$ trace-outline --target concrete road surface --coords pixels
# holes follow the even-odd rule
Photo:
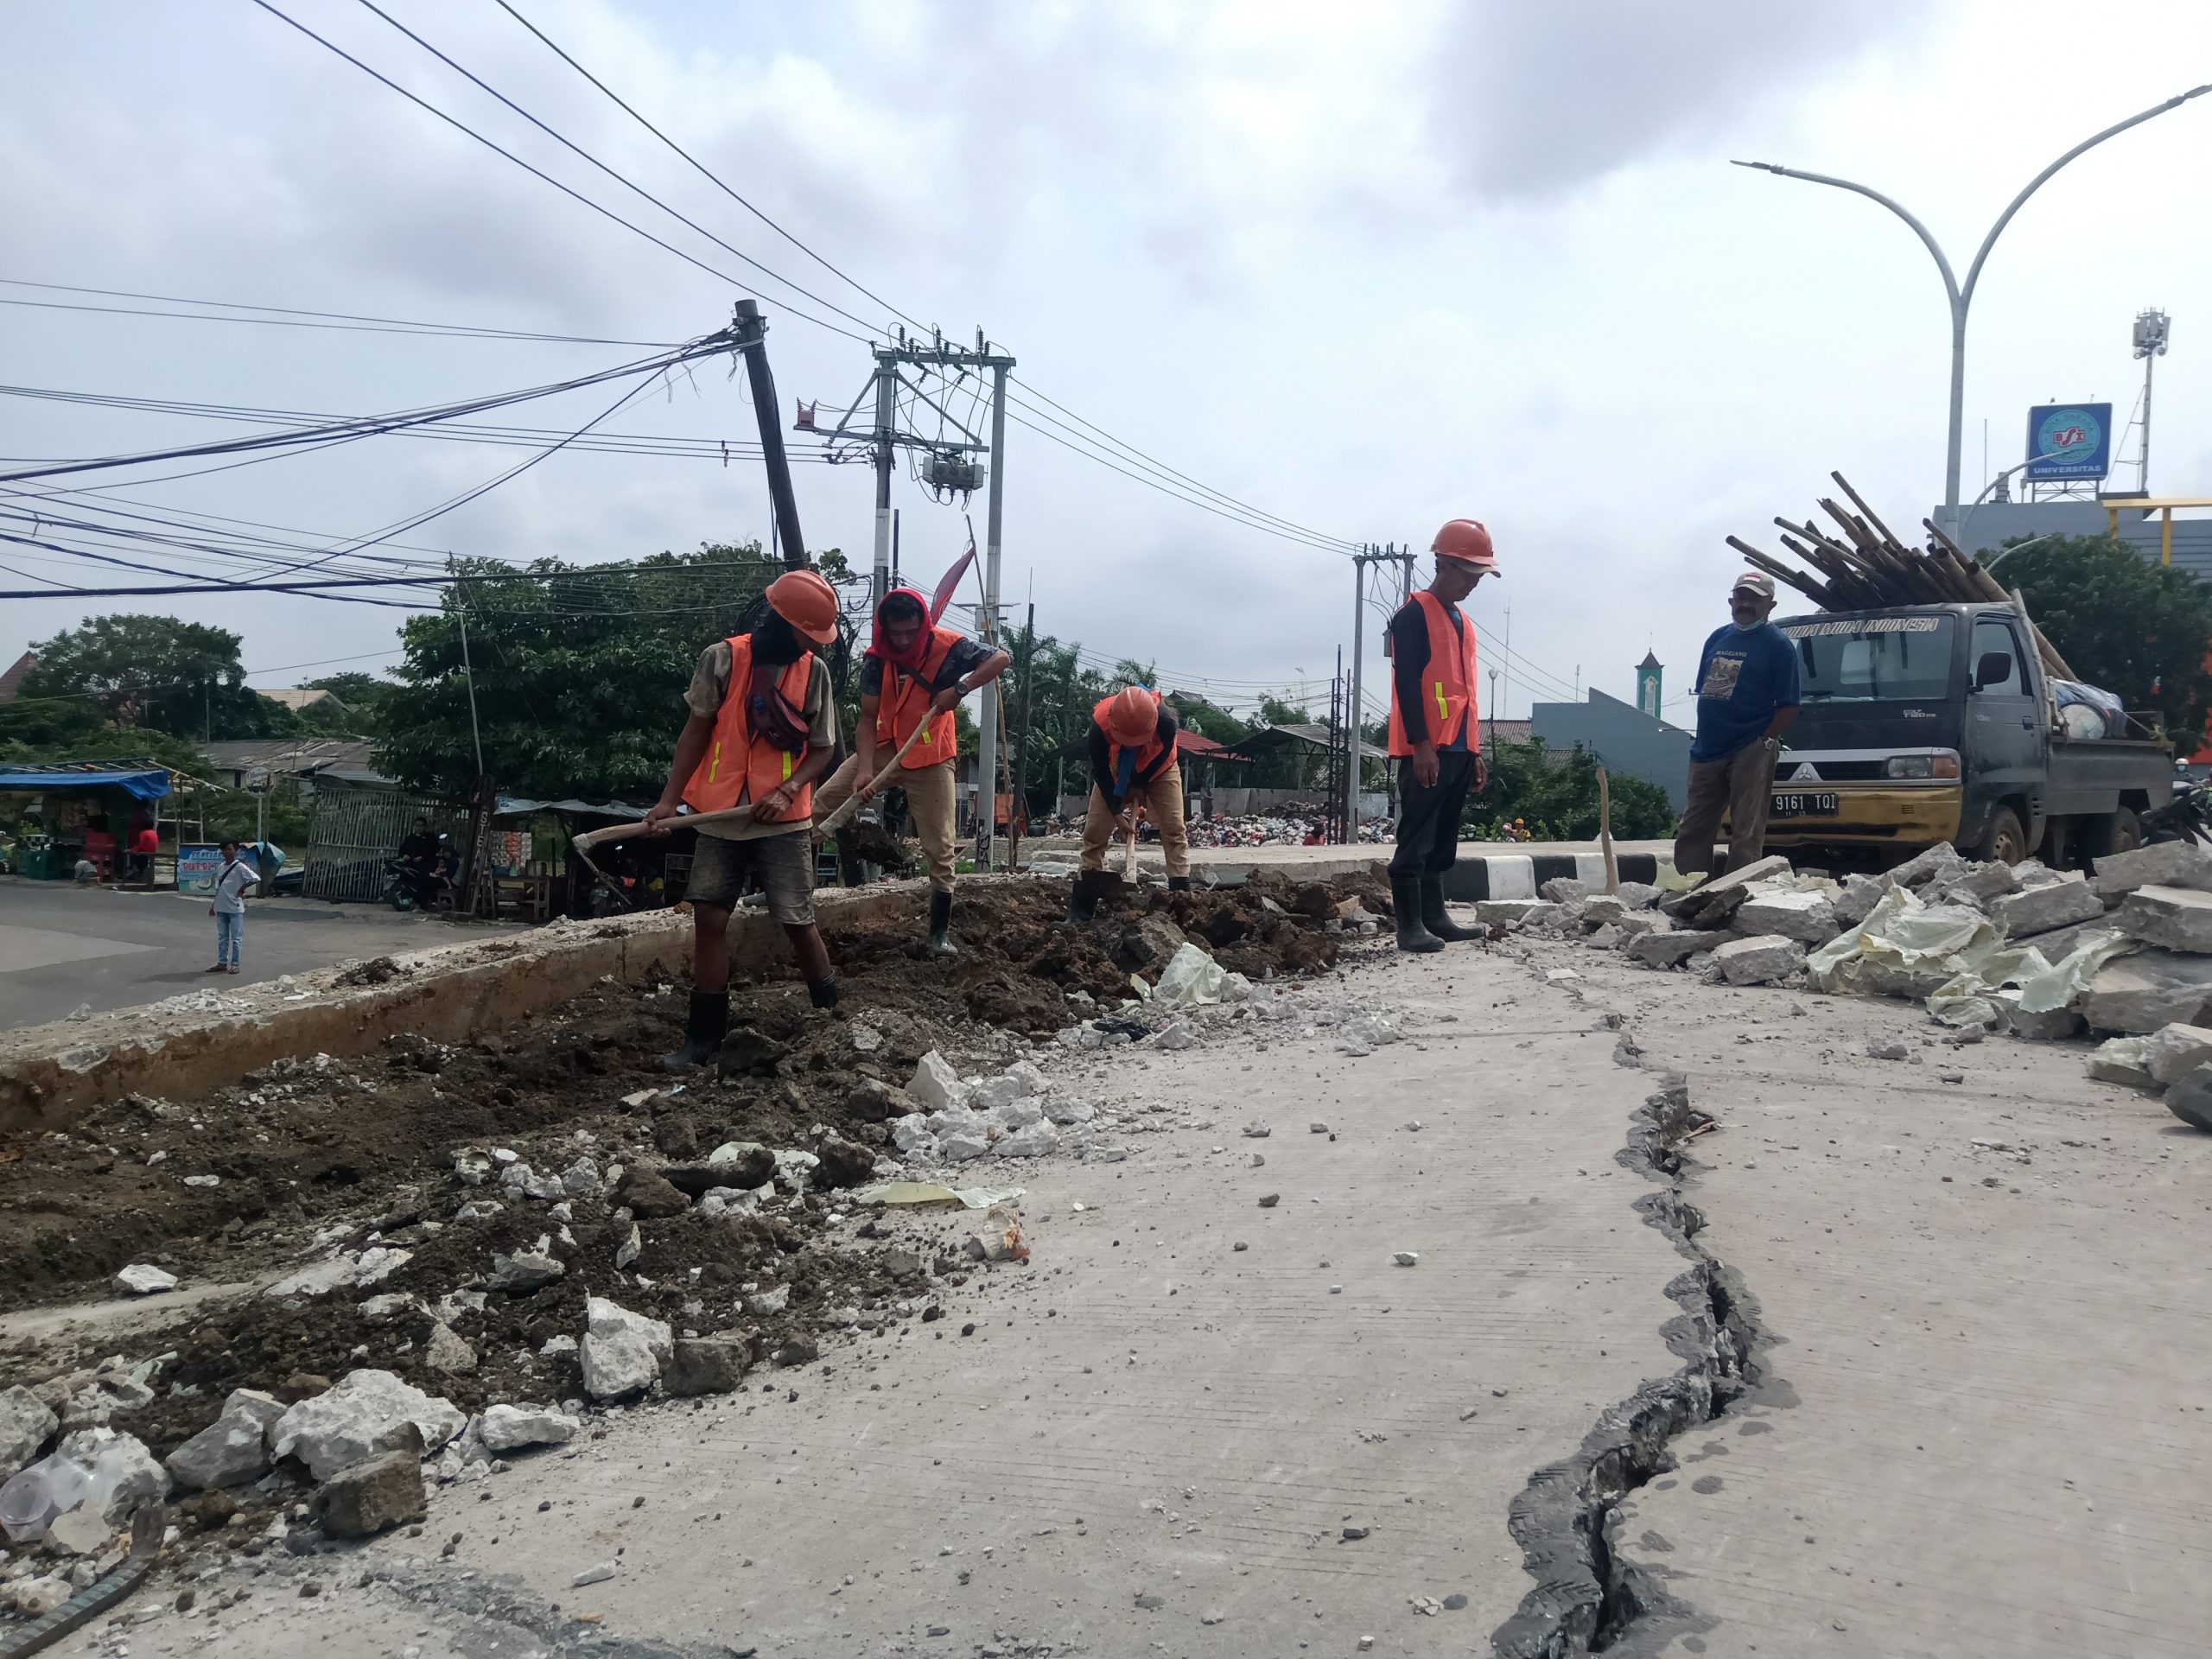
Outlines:
[[[144,1004],[209,985],[231,986],[324,968],[340,958],[370,957],[476,936],[479,924],[457,935],[454,925],[371,906],[335,906],[315,900],[273,898],[249,899],[240,976],[213,976],[203,971],[214,959],[215,933],[207,899],[169,893],[141,893],[0,877],[0,1029],[61,1020],[86,1003],[97,1011]]]

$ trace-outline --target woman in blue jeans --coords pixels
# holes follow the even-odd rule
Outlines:
[[[245,908],[243,899],[245,890],[258,880],[258,868],[238,857],[238,844],[232,840],[220,843],[224,862],[214,885],[210,912],[218,920],[217,961],[206,972],[239,974]]]

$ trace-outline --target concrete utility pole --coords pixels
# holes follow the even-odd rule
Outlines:
[[[1363,643],[1367,627],[1365,575],[1368,565],[1389,563],[1400,567],[1400,609],[1411,597],[1414,556],[1410,549],[1402,550],[1394,543],[1381,544],[1365,543],[1352,556],[1355,573],[1355,601],[1352,663],[1349,702],[1352,737],[1351,748],[1351,762],[1344,806],[1346,843],[1357,842],[1360,817],[1361,748],[1363,718]],[[1388,592],[1378,578],[1378,592]]]
[[[765,346],[766,324],[756,301],[747,297],[734,305],[734,328],[737,346],[745,360],[750,394],[754,405],[770,490],[774,535],[781,543],[785,564],[797,569],[810,563],[804,546],[779,422],[777,394]]]
[[[986,359],[994,372],[984,581],[985,601],[982,620],[986,643],[997,645],[997,614],[1001,584],[1006,380],[1014,359],[1001,357]],[[993,868],[995,836],[995,794],[1001,734],[996,696],[982,700],[978,723],[978,766],[982,792],[979,817],[976,867],[980,872]]]
[[[1966,334],[1968,312],[1981,270],[1999,236],[2032,194],[2068,163],[2097,144],[2212,90],[2212,83],[2198,86],[2103,130],[2069,149],[2037,175],[2005,208],[1982,242],[1961,285],[1943,251],[1926,226],[1895,200],[1864,184],[1761,162],[1736,162],[1732,164],[1851,191],[1879,203],[1907,223],[1934,257],[1946,286],[1952,322],[1950,382],[1944,504],[1949,532],[1955,533],[1960,501]]]
[[[891,485],[895,457],[893,438],[897,371],[895,358],[887,361],[886,353],[879,347],[876,381],[876,440],[874,459],[876,482],[874,563],[871,588],[872,607],[880,607],[889,589],[892,569],[892,531]]]

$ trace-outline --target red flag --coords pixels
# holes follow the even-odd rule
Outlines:
[[[931,620],[933,625],[939,620],[957,590],[961,581],[976,560],[976,551],[971,531],[970,539],[966,551],[946,573],[936,588],[931,604]]]

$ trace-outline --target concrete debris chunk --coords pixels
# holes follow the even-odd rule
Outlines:
[[[2025,890],[1991,900],[1987,912],[2004,930],[2008,939],[2024,938],[2103,915],[2104,902],[2086,882],[2075,878]]]
[[[2160,1085],[2172,1084],[2186,1073],[2212,1060],[2212,1028],[2177,1023],[2167,1025],[2141,1040],[2140,1060],[2154,1083]]]
[[[787,1284],[775,1286],[767,1290],[748,1294],[745,1299],[746,1310],[756,1318],[765,1318],[782,1313],[788,1308],[791,1287]]]
[[[1547,900],[1532,899],[1485,899],[1477,901],[1474,906],[1477,922],[1486,926],[1501,925],[1511,928],[1534,924],[1557,913],[1560,907]]]
[[[1929,848],[1889,872],[1895,885],[1910,889],[1916,889],[1962,874],[1967,864],[1949,842],[1944,842]]]
[[[2173,1115],[2198,1130],[2212,1132],[2212,1068],[2200,1068],[2187,1074],[2167,1090],[2163,1100]]]
[[[606,1560],[578,1573],[572,1578],[572,1587],[581,1588],[610,1580],[618,1575],[619,1563],[613,1560]]]
[[[957,1129],[948,1132],[938,1139],[938,1156],[946,1162],[963,1162],[982,1156],[990,1149],[986,1135],[978,1131]]]
[[[176,1275],[152,1264],[135,1263],[125,1266],[116,1274],[114,1281],[118,1289],[126,1294],[142,1296],[159,1294],[175,1289],[179,1281]]]
[[[2151,885],[2212,892],[2212,851],[2185,840],[2151,845],[2098,857],[2091,885],[2101,899],[2112,904],[2143,887]]]
[[[679,1338],[675,1341],[673,1354],[663,1376],[665,1391],[673,1397],[690,1397],[734,1392],[741,1384],[748,1365],[749,1348],[746,1343],[726,1338]]]
[[[525,1294],[556,1281],[565,1276],[565,1266],[550,1254],[524,1249],[510,1254],[493,1253],[490,1283],[494,1288],[515,1294]]]
[[[1538,889],[1541,898],[1554,905],[1580,904],[1589,897],[1591,890],[1586,883],[1573,878],[1554,877],[1541,883]]]
[[[993,1149],[1001,1157],[1031,1157],[1045,1155],[1056,1150],[1058,1144],[1058,1135],[1052,1124],[1041,1119],[1002,1137]]]
[[[1991,900],[2018,891],[2026,882],[2023,880],[2025,867],[2019,872],[1999,860],[1972,866],[1933,885],[1929,896],[1936,902],[1962,902],[1986,908]]]
[[[165,1461],[178,1485],[192,1491],[218,1489],[258,1478],[270,1469],[269,1433],[287,1409],[283,1403],[266,1393],[243,1389],[232,1391],[215,1422],[180,1445]]]
[[[1712,950],[1736,937],[1725,930],[1686,930],[1648,932],[1629,940],[1624,947],[1624,955],[1630,959],[1656,967],[1669,968],[1679,965],[1696,955]]]
[[[2107,963],[2090,981],[2077,1006],[2091,1029],[2124,1034],[2146,1034],[2170,1024],[2200,1024],[2212,998],[2212,957],[2147,949],[2139,954]]]
[[[563,1195],[571,1198],[598,1196],[604,1190],[604,1183],[597,1161],[588,1155],[579,1158],[560,1174],[559,1181]]]
[[[1241,1134],[1249,1138],[1268,1138],[1271,1134],[1270,1125],[1262,1121],[1255,1120],[1243,1127]]]
[[[478,1433],[486,1448],[493,1452],[502,1454],[539,1446],[567,1444],[582,1427],[576,1418],[552,1408],[529,1404],[502,1404],[487,1407],[478,1424]]]
[[[2158,885],[2145,885],[2125,896],[2113,919],[2123,931],[2148,943],[2171,950],[2212,955],[2212,892]]]
[[[1420,1259],[1418,1252],[1411,1251],[1398,1251],[1394,1254],[1394,1263],[1400,1267],[1409,1268],[1417,1266]]]
[[[143,1500],[162,1498],[168,1489],[168,1473],[137,1436],[97,1426],[64,1435],[57,1449],[59,1453],[93,1471],[95,1491],[104,1484],[107,1491],[106,1502],[98,1513],[108,1529],[122,1525]]]
[[[1822,944],[1840,931],[1830,899],[1819,892],[1793,891],[1753,893],[1736,912],[1735,925],[1751,934],[1777,936],[1810,944]]]
[[[1607,924],[1617,922],[1628,913],[1628,907],[1618,897],[1600,893],[1589,896],[1583,903],[1581,923],[1586,931],[1592,931]]]
[[[948,1109],[962,1103],[967,1090],[951,1065],[934,1048],[923,1056],[906,1090],[926,1110]]]
[[[1806,953],[1802,944],[1794,939],[1770,935],[1733,940],[1713,951],[1713,961],[1728,983],[1739,986],[1770,983],[1786,978],[1803,967]]]
[[[37,1458],[41,1447],[60,1426],[54,1412],[30,1389],[17,1383],[0,1391],[0,1482],[10,1478]]]
[[[664,1174],[681,1190],[703,1192],[709,1185],[750,1189],[766,1184],[774,1178],[777,1167],[777,1156],[770,1148],[754,1141],[732,1141],[721,1144],[709,1154],[704,1170],[687,1178],[685,1172],[663,1171]]]
[[[326,1480],[342,1467],[404,1444],[418,1447],[417,1457],[436,1451],[460,1433],[467,1422],[466,1414],[447,1400],[425,1394],[387,1370],[365,1367],[350,1372],[330,1389],[291,1406],[274,1425],[270,1448],[275,1457],[296,1456],[319,1480]]]
[[[2148,1037],[2117,1037],[2107,1039],[2093,1051],[2088,1062],[2088,1075],[2095,1080],[2146,1089],[2155,1085],[2147,1061]]]
[[[402,1448],[378,1453],[331,1471],[320,1495],[322,1529],[332,1537],[345,1539],[370,1537],[391,1527],[419,1522],[426,1512],[426,1497],[420,1457],[414,1450]]]
[[[1853,874],[1847,878],[1840,893],[1832,904],[1833,915],[1839,926],[1845,929],[1855,927],[1864,921],[1877,902],[1897,885],[1892,876],[1885,873],[1878,875]]]
[[[643,1241],[640,1228],[633,1220],[615,1251],[614,1266],[618,1271],[626,1270],[639,1258],[643,1250]]]
[[[478,1363],[478,1356],[474,1349],[447,1324],[434,1321],[424,1351],[424,1363],[432,1370],[448,1375],[461,1375],[474,1371]]]

